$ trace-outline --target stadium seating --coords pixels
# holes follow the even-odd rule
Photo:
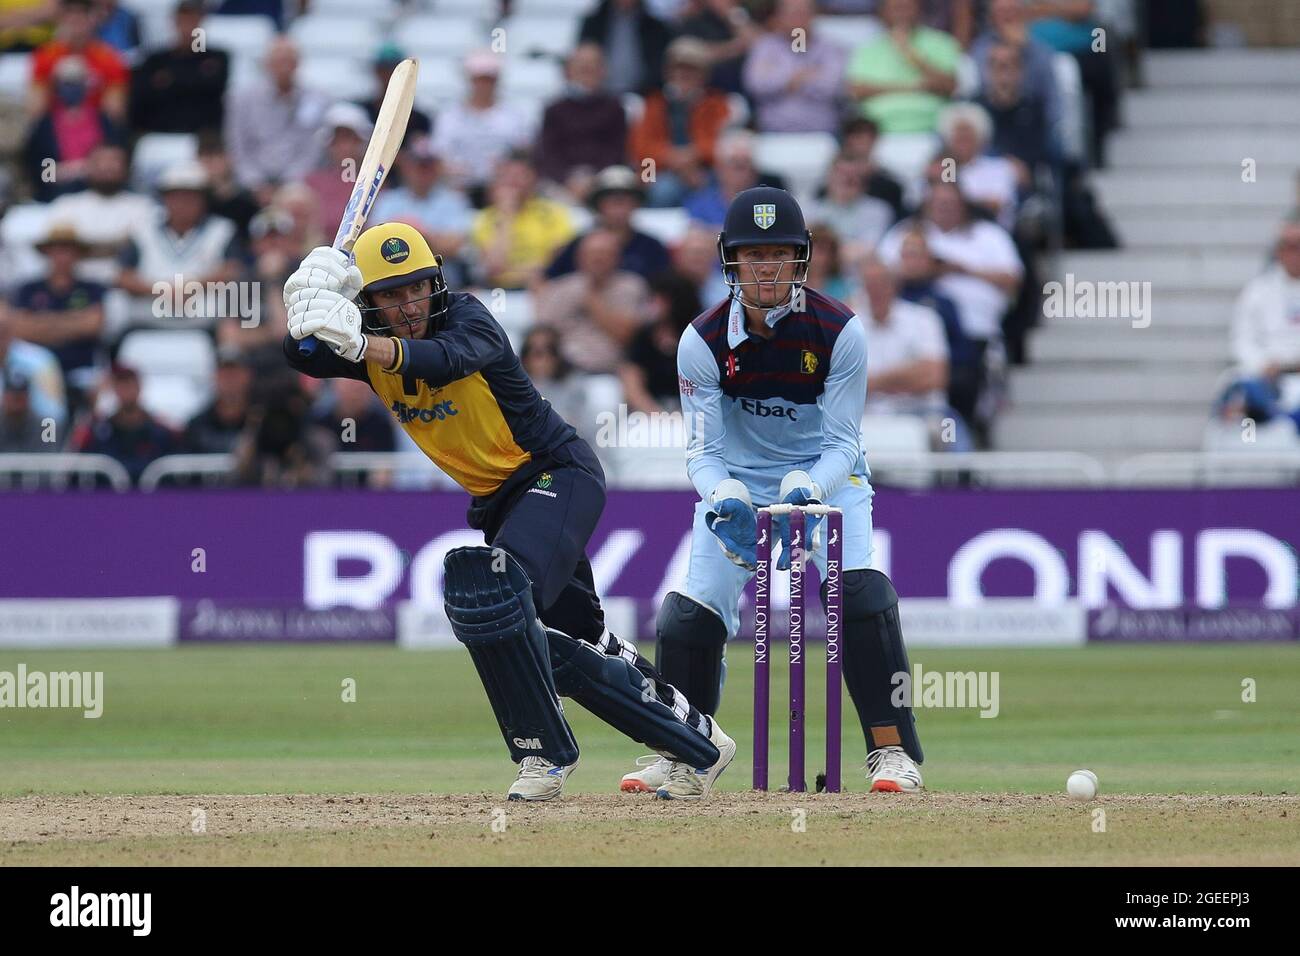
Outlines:
[[[780,174],[790,189],[800,201],[810,200],[815,194],[838,148],[835,138],[828,133],[766,133],[757,135],[755,142],[755,162],[760,170]]]
[[[23,53],[7,53],[0,56],[0,98],[15,103],[25,103],[31,73],[31,54]]]
[[[137,369],[141,374],[141,403],[153,415],[173,427],[181,427],[202,408],[209,398],[215,365],[215,357],[211,336],[199,330],[137,330],[128,333],[123,339],[117,356],[119,361]]]
[[[679,207],[671,208],[640,208],[633,214],[633,227],[650,235],[669,246],[674,245],[684,237],[690,228],[690,218],[686,210]]]
[[[197,138],[194,134],[182,133],[149,133],[141,137],[137,144],[132,163],[133,184],[139,191],[150,192],[161,173],[168,167],[176,163],[194,159],[197,154]]]
[[[303,57],[319,54],[349,58],[359,55],[369,55],[378,45],[382,35],[380,25],[371,19],[355,17],[340,17],[310,14],[296,19],[289,30],[289,35],[299,46]]]
[[[512,16],[501,23],[505,33],[506,51],[513,56],[543,53],[558,57],[564,57],[576,44],[580,23],[578,19],[564,16],[558,12],[554,15],[541,16]]]
[[[3,265],[3,281],[8,288],[39,276],[44,271],[44,259],[35,249],[35,244],[45,236],[49,227],[49,205],[38,203],[28,203],[9,207],[0,221],[0,261]]]
[[[491,35],[481,22],[471,18],[452,19],[435,15],[419,15],[402,20],[397,36],[408,55],[420,58],[422,67],[424,57],[460,58],[471,50],[488,47],[491,42]]]
[[[511,57],[505,64],[500,81],[500,95],[508,100],[527,99],[549,101],[562,93],[564,84],[563,71],[558,62],[552,59]]]
[[[307,57],[301,60],[298,72],[298,81],[303,87],[324,92],[343,100],[361,100],[370,98],[375,92],[376,80],[369,64],[359,58],[346,58],[332,55],[324,57]]]

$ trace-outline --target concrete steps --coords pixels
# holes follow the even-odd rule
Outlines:
[[[1142,407],[1192,405],[1205,402],[1216,386],[1220,373],[1212,368],[1194,369],[1186,371],[1154,371],[1147,369],[1126,369],[1111,363],[1062,367],[1056,364],[1045,363],[1014,370],[1009,388],[1011,399],[1018,408],[1028,411],[1060,406],[1072,409],[1102,406]]]
[[[1261,176],[1253,183],[1242,182],[1240,166],[1225,166],[1222,171],[1208,172],[1197,170],[1109,170],[1094,174],[1091,179],[1104,206],[1108,211],[1129,207],[1173,207],[1182,211],[1230,212],[1234,210],[1269,210],[1280,217],[1295,200],[1294,170]]]
[[[1300,101],[1289,91],[1276,85],[1252,85],[1225,90],[1220,88],[1186,89],[1151,88],[1129,91],[1122,101],[1123,124],[1127,127],[1154,129],[1187,126],[1259,127],[1274,130],[1284,126],[1300,127]]]
[[[1262,176],[1265,167],[1274,166],[1282,170],[1293,169],[1297,159],[1297,140],[1300,136],[1300,128],[1283,128],[1267,127],[1251,131],[1243,137],[1222,137],[1222,127],[1203,126],[1162,129],[1120,130],[1112,137],[1107,149],[1108,168],[1114,170],[1139,168],[1168,170],[1183,167],[1223,167],[1240,173],[1243,159],[1250,158],[1257,163],[1256,174]]]
[[[1156,325],[1153,317],[1152,327],[1135,329],[1130,326],[1113,326],[1104,330],[1083,325],[1068,327],[1049,326],[1041,329],[1030,340],[1028,347],[1031,362],[1084,363],[1150,363],[1155,366],[1196,364],[1215,367],[1226,365],[1229,345],[1228,335],[1222,330],[1181,329],[1168,330]]]
[[[1221,89],[1225,87],[1253,87],[1273,85],[1295,85],[1300,74],[1300,52],[1292,50],[1246,50],[1180,51],[1149,51],[1144,56],[1143,67],[1144,79],[1149,87],[1194,90],[1200,88]]]
[[[1068,412],[1039,411],[1017,408],[1008,409],[996,420],[993,431],[995,448],[1023,451],[1049,451],[1072,450],[1091,454],[1105,452],[1118,457],[1150,451],[1171,451],[1192,449],[1199,446],[1207,418],[1208,400],[1202,406],[1188,411],[1149,411],[1131,404],[1117,405],[1108,410],[1071,408]]]

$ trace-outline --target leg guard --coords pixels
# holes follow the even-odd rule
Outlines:
[[[444,605],[456,638],[468,648],[515,763],[528,756],[541,756],[558,765],[567,766],[578,760],[578,748],[564,717],[553,681],[545,631],[536,615],[529,577],[508,553],[497,551],[497,570],[493,570],[493,550],[482,546],[453,549],[444,559]]]
[[[671,591],[663,602],[656,623],[657,639],[656,664],[665,681],[682,691],[699,710],[708,715],[714,714],[720,702],[724,645],[726,641],[726,628],[721,618],[710,608],[683,594]]]
[[[843,576],[843,671],[848,690],[857,710],[870,751],[892,745],[900,746],[918,764],[923,762],[923,754],[909,700],[900,707],[895,707],[892,698],[896,685],[894,675],[900,673],[910,674],[910,666],[903,641],[897,603],[897,594],[887,576],[873,569],[846,571]]]
[[[594,646],[549,628],[546,632],[556,687],[563,696],[570,697],[617,730],[654,750],[696,767],[710,767],[720,759],[719,752],[706,736],[689,726],[675,710],[658,699],[654,683],[623,657],[607,655]]]

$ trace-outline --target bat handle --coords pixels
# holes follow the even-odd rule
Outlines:
[[[298,348],[299,353],[305,356],[311,355],[315,350],[318,344],[318,340],[313,336],[299,341]],[[343,236],[344,231],[341,227],[338,236],[337,234],[333,244],[334,248],[351,253],[350,245],[344,241]]]

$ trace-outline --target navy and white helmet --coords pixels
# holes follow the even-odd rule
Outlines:
[[[790,286],[789,295],[792,299],[806,282],[812,251],[812,239],[799,204],[787,190],[769,186],[758,186],[739,192],[729,205],[717,242],[724,278],[733,295],[740,295],[744,302],[743,288],[760,284],[752,273],[747,279],[741,275],[737,252],[741,247],[757,245],[790,245],[796,248],[793,278],[783,283]]]

